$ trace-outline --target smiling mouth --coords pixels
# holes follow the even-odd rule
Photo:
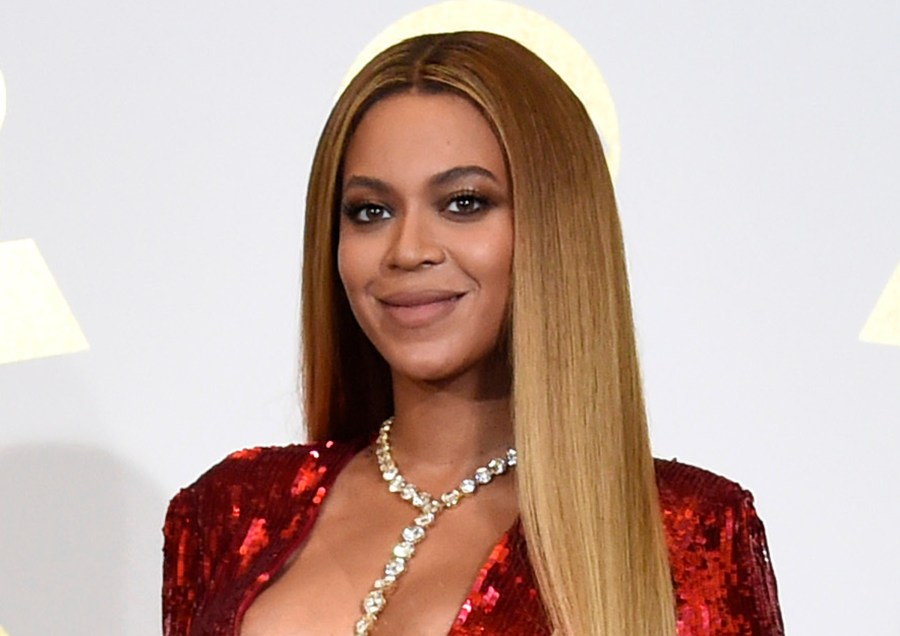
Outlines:
[[[389,317],[401,327],[412,328],[428,326],[452,313],[460,299],[465,296],[465,292],[437,291],[423,291],[419,292],[394,294],[379,298],[379,302]]]

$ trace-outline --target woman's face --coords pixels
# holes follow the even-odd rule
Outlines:
[[[457,95],[408,93],[387,97],[369,108],[352,137],[344,159],[338,255],[338,269],[353,312],[361,328],[396,373],[417,380],[435,381],[452,379],[478,368],[486,369],[506,319],[513,245],[513,213],[503,153],[490,125],[474,105]]]

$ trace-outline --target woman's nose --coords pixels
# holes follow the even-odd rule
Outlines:
[[[424,210],[412,210],[398,216],[393,224],[391,242],[387,257],[387,264],[393,268],[411,270],[438,264],[444,260],[445,254],[443,247],[440,242],[440,236],[436,229],[436,219],[431,218],[432,212]]]

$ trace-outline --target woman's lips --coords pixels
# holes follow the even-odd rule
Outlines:
[[[379,302],[389,317],[401,327],[412,328],[427,326],[439,320],[452,312],[460,298],[464,296],[465,292],[460,292],[441,290],[428,290],[415,292],[405,292],[387,295],[379,298]]]

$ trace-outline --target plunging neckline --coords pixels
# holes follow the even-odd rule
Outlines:
[[[257,584],[249,586],[244,591],[234,619],[232,636],[241,636],[242,624],[247,611],[269,585],[274,582],[293,557],[299,557],[300,552],[308,539],[337,478],[346,466],[361,452],[370,445],[364,444],[348,453],[318,484],[320,493],[324,489],[321,500],[304,524],[303,528],[291,542],[282,555],[275,559],[271,567],[257,577]],[[469,602],[479,589],[483,579],[483,575],[492,565],[495,553],[509,545],[510,539],[520,531],[520,518],[517,514],[514,521],[493,545],[486,559],[480,566],[453,620],[446,636],[452,636],[460,620],[465,621],[471,609]]]

